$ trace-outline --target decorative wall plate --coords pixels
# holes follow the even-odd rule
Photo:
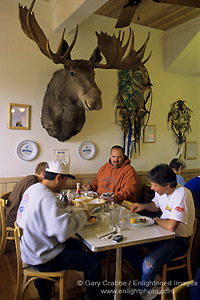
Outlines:
[[[25,140],[21,142],[20,142],[18,146],[17,147],[17,154],[20,159],[27,161],[33,160],[36,156],[38,152],[38,148],[35,142],[34,142],[30,140]]]
[[[86,141],[82,143],[81,143],[79,147],[79,153],[80,157],[86,160],[87,160],[91,159],[94,155],[96,151],[95,145],[91,142],[90,141]]]

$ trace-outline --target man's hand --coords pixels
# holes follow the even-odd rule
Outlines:
[[[131,208],[130,208],[132,213],[133,213],[136,212],[134,213],[142,211],[144,209],[144,205],[139,203],[134,203]]]
[[[84,210],[85,213],[87,217],[87,221],[90,217],[90,213],[86,210]]]
[[[139,212],[143,210],[145,210],[153,212],[159,211],[160,209],[156,207],[155,203],[152,201],[148,203],[133,203],[132,207],[130,208],[132,213],[135,212],[135,213]]]
[[[90,189],[90,185],[83,184],[82,187],[85,191],[89,191]]]

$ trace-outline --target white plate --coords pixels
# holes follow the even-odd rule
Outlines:
[[[99,222],[99,218],[97,216],[96,218],[96,222],[92,223],[86,222],[85,226],[88,226],[96,224]]]
[[[30,140],[23,140],[17,147],[17,154],[20,159],[27,161],[33,160],[36,156],[38,152],[38,148],[35,142],[34,142]]]
[[[146,223],[130,223],[130,227],[135,227],[148,226],[154,224],[154,220],[153,219],[149,217],[143,216],[139,215],[141,216],[134,216],[132,217],[136,220],[137,219],[144,219],[144,218],[146,219]]]
[[[94,155],[96,151],[95,145],[92,142],[86,141],[82,143],[81,143],[79,147],[79,153],[80,157],[86,160],[87,160],[91,159]]]

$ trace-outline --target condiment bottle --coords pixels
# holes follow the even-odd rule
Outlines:
[[[71,194],[69,189],[67,191],[67,195],[69,201],[71,198]]]
[[[81,196],[80,185],[80,183],[77,183],[76,192],[76,196],[79,197]]]
[[[67,207],[68,203],[68,198],[66,194],[65,193],[64,191],[61,196],[60,200],[64,203],[65,207]]]
[[[66,206],[66,211],[71,213],[72,212],[74,211],[74,205],[72,201],[72,196],[69,189],[68,189],[66,194],[68,199],[67,207],[66,205],[65,208]]]

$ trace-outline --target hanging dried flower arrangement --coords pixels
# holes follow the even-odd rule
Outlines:
[[[124,150],[127,148],[127,156],[132,157],[132,151],[136,152],[136,146],[137,144],[140,153],[140,148],[141,130],[142,126],[146,127],[149,119],[151,110],[152,102],[152,86],[149,75],[147,70],[143,65],[137,70],[119,70],[119,91],[117,99],[117,103],[115,115],[116,120],[117,124],[121,125],[122,130],[123,134],[124,146],[123,144]]]
[[[181,100],[179,100],[171,104],[171,109],[169,113],[168,112],[168,117],[167,122],[169,123],[170,121],[171,125],[171,128],[175,136],[177,145],[178,145],[178,149],[176,155],[178,154],[180,150],[182,145],[186,142],[186,133],[189,133],[191,130],[190,122],[192,110],[185,105],[185,101]]]

